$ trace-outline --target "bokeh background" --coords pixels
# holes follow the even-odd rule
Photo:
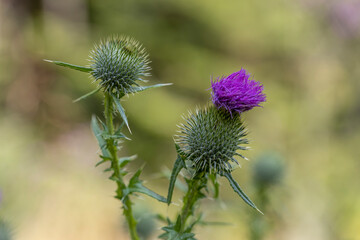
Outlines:
[[[349,240],[360,239],[360,27],[360,0],[270,0],[217,1],[169,0],[105,0],[0,0],[0,240],[9,239],[6,234],[17,240],[68,239],[128,239],[119,202],[112,197],[115,187],[102,168],[96,168],[98,148],[89,126],[91,114],[101,115],[102,101],[100,94],[74,104],[72,100],[94,89],[96,85],[88,75],[46,63],[43,59],[59,60],[79,65],[87,65],[88,54],[94,43],[112,34],[129,35],[142,42],[150,54],[153,68],[150,83],[172,82],[173,86],[150,90],[127,98],[124,104],[133,133],[131,142],[125,144],[122,155],[138,154],[138,158],[131,166],[133,171],[145,163],[143,179],[147,180],[146,185],[165,196],[167,191],[166,175],[175,160],[173,137],[183,114],[207,103],[210,98],[210,79],[229,74],[243,67],[264,84],[267,101],[263,106],[243,115],[248,127],[252,150],[244,153],[251,161],[241,161],[242,167],[234,171],[234,176],[247,193],[265,211],[265,216],[259,216],[236,196],[225,181],[221,184],[221,201],[203,200],[204,220],[230,223],[223,226],[199,226],[196,230],[198,239]],[[176,190],[176,204],[169,207],[144,196],[135,199],[135,208],[138,214],[144,239],[156,239],[162,225],[151,217],[157,212],[173,218],[180,205],[181,191]]]

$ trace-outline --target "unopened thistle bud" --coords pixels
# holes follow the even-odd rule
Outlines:
[[[285,166],[284,165],[282,157],[276,153],[272,152],[267,152],[269,153],[264,154],[257,159],[256,160],[253,166],[253,176],[254,180],[257,185],[262,187],[266,187],[280,183],[284,175]]]
[[[239,71],[234,73],[226,77],[218,78],[217,81],[211,83],[212,91],[212,100],[215,106],[219,108],[223,108],[227,110],[231,113],[237,112],[239,114],[246,111],[251,110],[252,108],[260,106],[259,104],[266,101],[266,96],[262,93],[263,87],[260,83],[254,80],[250,79],[250,74],[248,74],[244,68]]]
[[[204,172],[222,174],[226,172],[230,172],[233,168],[230,162],[238,163],[234,156],[237,155],[244,158],[241,154],[236,151],[241,150],[246,150],[246,147],[242,146],[243,144],[247,144],[246,132],[239,115],[232,116],[228,111],[211,106],[202,110],[198,110],[194,113],[190,113],[186,119],[186,123],[180,125],[180,134],[176,136],[176,141],[187,160],[191,162],[193,167],[197,173]]]
[[[12,230],[7,223],[8,222],[3,221],[0,217],[0,239],[3,240],[9,240],[13,239],[12,234]]]
[[[91,67],[92,69],[91,73],[92,75],[102,88],[109,93],[117,95],[119,97],[134,91],[134,86],[139,86],[136,81],[145,81],[142,77],[149,76],[149,60],[148,55],[142,45],[132,38],[126,37],[112,37],[102,42],[93,49],[90,54]]]

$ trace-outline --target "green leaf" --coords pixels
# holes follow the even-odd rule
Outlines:
[[[210,174],[209,177],[214,187],[214,197],[215,199],[218,198],[219,194],[219,183],[216,178],[216,174]]]
[[[125,134],[119,133],[110,134],[106,133],[103,133],[102,136],[105,140],[107,140],[111,139],[116,140],[124,138],[125,139],[130,140],[132,140],[124,135]]]
[[[166,198],[154,192],[146,187],[142,185],[142,180],[139,179],[139,177],[142,171],[142,169],[139,169],[133,176],[130,180],[128,186],[123,192],[123,197],[135,192],[142,193],[151,197],[161,202],[167,203],[166,202]]]
[[[93,70],[92,68],[80,66],[67,63],[59,61],[55,61],[44,59],[44,61],[56,64],[57,65],[65,67],[76,70],[84,72],[88,72],[87,73],[92,71]]]
[[[185,230],[185,232],[191,233],[191,232],[195,225],[199,223],[200,222],[202,218],[202,214],[200,214],[195,221],[192,222]]]
[[[105,160],[103,160],[99,161],[98,163],[96,163],[95,167],[96,167],[106,162]]]
[[[142,193],[151,197],[161,202],[166,203],[167,201],[168,200],[164,197],[156,193],[144,186],[140,183],[138,183],[135,188],[130,188],[131,192],[135,192]]]
[[[186,167],[184,165],[183,159],[178,155],[177,159],[176,160],[171,174],[169,187],[168,189],[167,204],[170,205],[173,193],[174,188],[176,181],[178,175],[182,169],[182,168]]]
[[[94,134],[99,144],[100,148],[102,152],[103,157],[107,158],[111,158],[111,154],[108,151],[106,147],[107,146],[106,142],[102,136],[103,135],[103,131],[100,127],[98,123],[97,117],[94,114],[92,117],[91,123],[91,127]]]
[[[161,228],[166,232],[159,236],[160,239],[169,240],[197,240],[194,238],[195,234],[194,233],[183,231],[185,232],[180,232],[181,224],[181,218],[182,217],[178,216],[176,222],[176,223],[169,222],[168,226]]]
[[[119,167],[122,168],[126,166],[129,162],[135,159],[136,159],[137,155],[132,155],[134,156],[123,157],[119,159]]]
[[[98,92],[101,88],[98,88],[94,90],[78,98],[73,101],[73,103],[75,103],[84,99]]]
[[[179,180],[175,182],[175,188],[176,188],[185,193],[186,192],[188,188],[187,188],[186,184],[184,184],[181,180],[180,182]],[[169,180],[170,180],[171,175],[171,171],[168,169],[164,169],[161,173],[163,177],[164,177]]]
[[[180,234],[179,235],[179,240],[197,240],[194,238],[195,234],[193,233],[182,233]]]
[[[178,215],[176,222],[174,226],[174,228],[176,231],[180,231],[181,225],[181,217],[182,216]]]
[[[148,89],[161,87],[166,86],[172,85],[172,83],[166,83],[164,84],[157,84],[149,86],[143,86],[133,87],[133,90],[130,92],[135,93],[147,90]]]
[[[256,206],[248,197],[242,190],[238,183],[234,180],[230,172],[226,172],[222,175],[225,176],[227,178],[231,186],[236,193],[250,206],[258,211],[262,214],[263,214]]]
[[[141,168],[137,170],[134,175],[130,178],[128,186],[130,187],[134,187],[137,183],[141,183],[142,181],[139,177],[143,169]]]
[[[114,101],[116,107],[120,115],[128,129],[130,133],[131,133],[131,132],[128,122],[125,112],[125,111],[121,104],[119,99],[115,96],[113,94],[111,95]]]
[[[175,230],[173,225],[171,225],[169,226],[163,227],[162,230],[166,231],[158,237],[161,239],[168,240],[197,240],[194,238],[195,234],[191,233],[181,233]]]
[[[116,135],[117,134],[123,134],[121,131],[124,125],[124,122],[121,122],[120,126],[117,127],[117,129],[114,134]]]
[[[111,161],[113,159],[109,157],[107,157],[100,155],[100,156],[102,160],[98,162],[95,166],[96,167],[108,161]]]

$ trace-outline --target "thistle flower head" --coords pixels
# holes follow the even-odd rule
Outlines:
[[[95,46],[95,47],[90,53],[91,68],[94,69],[90,72],[96,81],[100,81],[99,84],[105,91],[120,96],[130,93],[134,91],[134,86],[138,86],[137,81],[146,81],[142,78],[149,75],[148,71],[150,71],[148,55],[143,47],[134,39],[127,37],[112,37]]]
[[[263,87],[260,83],[254,80],[250,79],[250,74],[247,73],[245,69],[241,69],[241,70],[230,75],[226,77],[218,78],[215,82],[211,81],[212,93],[212,100],[215,106],[219,108],[224,108],[231,113],[238,112],[239,114],[246,111],[251,110],[252,108],[260,106],[259,104],[266,101],[266,96],[262,93]]]
[[[217,109],[212,106],[202,110],[198,110],[194,113],[190,113],[186,119],[186,123],[179,126],[180,130],[180,134],[176,136],[175,140],[184,156],[191,162],[193,167],[197,173],[203,172],[223,174],[223,173],[232,171],[232,166],[230,162],[238,163],[234,156],[236,155],[247,159],[237,152],[237,150],[246,150],[247,148],[240,145],[249,143],[245,137],[246,133],[245,128],[242,123],[239,115],[233,116],[227,111],[223,109]]]

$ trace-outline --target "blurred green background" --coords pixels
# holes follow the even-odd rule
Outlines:
[[[251,161],[241,161],[242,167],[234,171],[234,176],[247,193],[266,212],[264,217],[259,216],[236,196],[225,181],[221,187],[221,201],[204,200],[205,220],[232,223],[227,226],[206,226],[195,228],[198,239],[349,240],[360,239],[360,45],[360,1],[320,0],[269,1],[253,0],[196,1],[190,0],[167,1],[95,0],[1,0],[0,8],[0,231],[10,231],[13,239],[25,240],[60,239],[128,239],[122,216],[119,202],[112,197],[115,187],[101,168],[95,168],[98,147],[89,127],[92,114],[102,115],[101,94],[75,104],[71,101],[96,87],[88,75],[46,63],[43,59],[58,60],[86,66],[89,51],[95,43],[109,35],[120,34],[133,36],[144,45],[150,54],[152,70],[151,83],[172,82],[173,86],[152,90],[126,98],[125,106],[133,134],[123,150],[123,155],[138,154],[138,159],[131,165],[134,170],[146,161],[144,177],[146,185],[166,196],[168,182],[161,173],[171,168],[175,158],[173,137],[183,114],[207,103],[210,98],[210,79],[229,74],[243,67],[264,84],[267,101],[263,106],[243,115],[248,127],[252,150],[244,153]],[[174,200],[178,203],[169,207],[141,195],[136,201],[135,209],[143,221],[141,227],[148,235],[147,239],[156,239],[162,225],[152,220],[151,215],[157,212],[173,217],[180,205],[181,192],[177,190]]]

